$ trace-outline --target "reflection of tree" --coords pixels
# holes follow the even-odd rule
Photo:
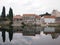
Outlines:
[[[9,33],[9,40],[11,41],[13,37],[13,28],[14,27],[10,26],[10,29],[8,33]]]
[[[11,41],[13,37],[13,25],[12,27],[13,22],[11,21],[9,25],[9,32],[8,30],[9,36],[9,40]]]
[[[11,41],[13,37],[13,31],[11,29],[9,32],[9,40]]]
[[[2,29],[2,37],[4,43],[5,41],[5,31],[6,30]]]
[[[59,36],[59,34],[57,33],[53,33],[52,35],[51,33],[52,39],[57,39]]]

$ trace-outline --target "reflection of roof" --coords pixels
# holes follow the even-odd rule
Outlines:
[[[35,34],[25,34],[23,33],[24,36],[35,36]]]
[[[44,16],[44,18],[57,18],[54,16]]]
[[[23,16],[35,16],[35,14],[23,14]]]
[[[44,34],[52,34],[56,32],[54,32],[44,32]]]
[[[18,15],[17,15],[12,18],[14,19],[22,19],[22,16]]]

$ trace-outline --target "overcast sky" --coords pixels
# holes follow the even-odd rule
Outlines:
[[[60,11],[60,0],[0,0],[0,13],[1,15],[2,7],[5,6],[6,8],[6,13],[8,13],[9,9],[10,6],[13,10],[14,14],[21,14],[30,13],[41,14],[47,12],[51,13],[53,9],[55,9],[59,11]]]

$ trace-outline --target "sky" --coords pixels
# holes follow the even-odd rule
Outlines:
[[[51,13],[53,9],[54,11],[54,9],[60,11],[60,7],[59,3],[60,5],[60,0],[0,0],[0,14],[1,14],[3,6],[5,6],[6,10],[6,14],[8,14],[10,6],[13,10],[14,15],[21,14],[21,15],[27,13],[36,14],[40,15],[38,14],[42,14],[47,12]]]

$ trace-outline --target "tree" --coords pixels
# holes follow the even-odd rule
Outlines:
[[[5,6],[3,6],[1,17],[3,20],[4,20],[6,16],[5,11]]]
[[[14,20],[13,19],[13,11],[11,7],[9,10],[9,14],[7,16],[10,21]]]

